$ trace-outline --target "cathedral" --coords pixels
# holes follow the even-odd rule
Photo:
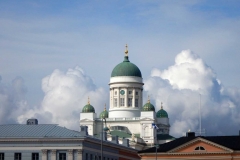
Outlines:
[[[124,139],[129,139],[131,147],[138,150],[142,150],[153,146],[157,144],[165,143],[173,140],[175,138],[169,135],[170,126],[167,112],[163,109],[163,105],[161,103],[161,109],[157,111],[154,106],[151,102],[149,98],[147,102],[143,102],[143,84],[144,86],[142,75],[140,69],[134,64],[129,61],[128,51],[127,44],[123,61],[114,67],[112,71],[110,80],[109,85],[109,100],[110,98],[109,106],[109,110],[107,110],[105,105],[104,109],[98,116],[95,112],[94,106],[91,105],[89,99],[87,104],[83,108],[80,114],[80,126],[88,126],[88,134],[96,137],[100,137],[101,133],[105,133],[107,140],[111,140],[116,137],[121,145]]]

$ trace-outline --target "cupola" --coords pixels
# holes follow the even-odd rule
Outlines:
[[[156,117],[159,118],[168,118],[168,113],[163,109],[162,102],[161,105],[161,109],[157,112]]]
[[[104,118],[108,118],[108,110],[107,112],[106,108],[105,106],[104,111],[101,112],[99,118],[103,119]]]
[[[95,109],[94,108],[90,103],[89,97],[88,99],[88,104],[85,105],[82,110],[82,113],[95,113]]]
[[[148,99],[148,102],[143,106],[142,111],[155,111],[155,107],[150,103],[150,99]]]
[[[128,55],[128,51],[127,46],[128,48],[127,44],[126,47],[125,56],[123,62],[119,64],[112,70],[111,77],[125,76],[129,76],[140,77],[142,78],[142,75],[140,69],[134,64],[129,61]]]

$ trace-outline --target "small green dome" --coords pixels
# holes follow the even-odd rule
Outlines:
[[[156,117],[159,118],[168,118],[168,114],[161,106],[161,109],[157,112]]]
[[[142,77],[141,71],[139,69],[136,65],[132,63],[128,60],[128,56],[125,56],[124,59],[124,61],[116,66],[115,67],[112,71],[111,76],[111,77],[124,76],[129,76]]]
[[[108,118],[108,112],[105,107],[104,111],[101,112],[99,118]]]
[[[109,129],[108,127],[104,127],[103,129],[105,132],[110,130]]]
[[[148,101],[144,106],[143,105],[142,111],[155,111],[155,107],[151,104],[149,100]]]
[[[88,103],[88,104],[83,107],[82,112],[83,113],[95,113],[95,110],[93,106]]]

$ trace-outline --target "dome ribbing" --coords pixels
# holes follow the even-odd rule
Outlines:
[[[142,77],[141,71],[139,69],[136,65],[132,63],[128,60],[128,56],[125,56],[124,59],[124,61],[116,66],[112,71],[111,76],[112,77],[125,76],[129,76]]]

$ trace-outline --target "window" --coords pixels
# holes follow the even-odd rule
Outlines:
[[[15,153],[14,156],[14,160],[21,160],[21,153]]]
[[[150,130],[148,126],[147,125],[144,129],[144,136],[146,137],[150,136],[150,134],[149,130]]]
[[[117,98],[114,98],[114,106],[117,107]]]
[[[138,107],[138,99],[135,99],[135,107]]]
[[[32,160],[39,160],[39,153],[32,153]]]
[[[136,95],[138,95],[138,92],[136,92]]]
[[[117,95],[117,91],[115,91],[114,94]]]
[[[129,94],[132,94],[132,91],[129,91]]]
[[[4,160],[4,153],[0,153],[0,160]]]
[[[120,98],[120,106],[125,106],[124,102],[124,98]]]
[[[66,153],[59,153],[59,160],[66,160]]]
[[[204,151],[205,150],[204,147],[200,146],[199,146],[194,149],[197,151],[202,151],[200,150]]]
[[[113,130],[123,131],[129,133],[128,130],[128,128],[124,126],[111,126],[110,129]]]
[[[131,107],[132,105],[132,98],[128,98],[128,106]]]

